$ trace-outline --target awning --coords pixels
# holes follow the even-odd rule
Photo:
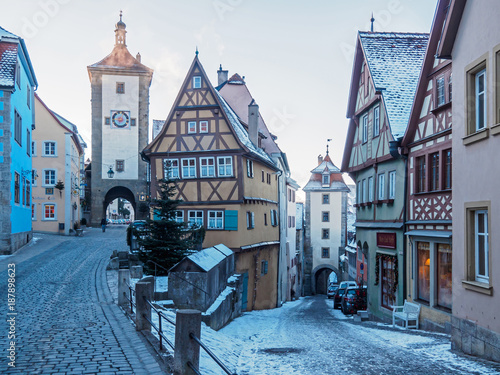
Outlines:
[[[403,234],[410,236],[428,237],[441,238],[451,238],[452,236],[452,232],[450,231],[443,231],[423,230],[413,230],[406,232]]]

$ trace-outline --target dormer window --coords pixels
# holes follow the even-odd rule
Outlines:
[[[329,174],[323,174],[322,177],[322,185],[329,185],[330,181]]]

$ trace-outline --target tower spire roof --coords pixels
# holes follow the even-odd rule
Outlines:
[[[115,28],[115,46],[121,45],[122,46],[126,47],[126,25],[122,20],[122,12],[120,9],[120,20],[116,23]]]

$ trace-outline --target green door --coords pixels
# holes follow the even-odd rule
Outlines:
[[[247,272],[243,274],[243,282],[242,301],[242,305],[241,309],[242,311],[246,311],[247,309],[248,289],[248,272]]]

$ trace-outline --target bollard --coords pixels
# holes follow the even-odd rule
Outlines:
[[[143,277],[143,266],[137,265],[138,266],[134,266],[130,267],[131,274],[131,278],[135,278],[139,279]]]
[[[120,269],[118,273],[118,305],[122,307],[127,311],[130,312],[129,305],[130,307],[127,297],[129,297],[129,289],[128,285],[130,285],[130,273],[128,269]]]
[[[176,316],[175,340],[174,365],[174,375],[191,375],[196,373],[187,365],[188,361],[192,364],[194,368],[199,369],[200,345],[188,336],[192,333],[199,338],[201,338],[201,311],[187,309],[185,310],[178,310]]]
[[[150,283],[144,282],[138,282],[136,285],[136,330],[139,331],[144,330],[151,331],[151,325],[146,319],[143,315],[145,315],[151,321],[151,309],[150,305],[146,302],[145,298],[150,301],[152,301],[152,295]]]

